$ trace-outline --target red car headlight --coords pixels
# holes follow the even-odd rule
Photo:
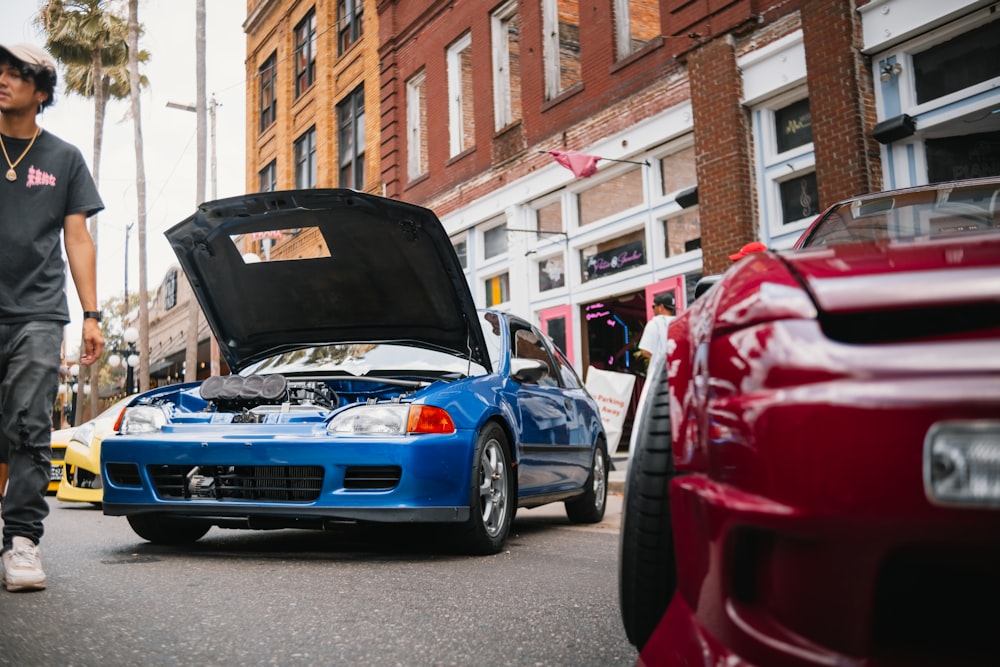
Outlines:
[[[925,439],[923,462],[923,475],[926,494],[931,503],[938,505],[956,505],[986,507],[1000,507],[1000,421],[956,421],[952,422],[940,422],[932,426]]]

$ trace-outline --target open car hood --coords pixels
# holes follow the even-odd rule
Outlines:
[[[237,372],[251,363],[280,352],[312,345],[349,342],[394,342],[442,350],[491,368],[469,287],[450,240],[432,210],[351,190],[318,189],[250,194],[201,204],[197,212],[165,233],[189,281],[230,368]]]

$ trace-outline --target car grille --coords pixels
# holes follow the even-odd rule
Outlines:
[[[107,463],[106,468],[109,480],[116,485],[126,487],[141,487],[141,481],[138,469],[135,464],[123,463]]]
[[[150,465],[147,469],[157,495],[166,499],[177,499],[190,498],[228,500],[226,499],[272,502],[308,502],[318,499],[323,483],[323,468],[319,466],[200,466],[193,468],[189,465]]]
[[[397,486],[401,478],[401,468],[397,466],[348,466],[345,472],[344,488],[350,490],[389,490]]]
[[[57,447],[53,446],[51,449],[51,461],[62,461],[65,459],[66,447]]]

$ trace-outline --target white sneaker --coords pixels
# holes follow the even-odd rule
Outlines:
[[[21,536],[14,536],[11,549],[3,553],[2,559],[4,572],[2,582],[8,591],[33,590],[40,590],[46,588],[46,576],[41,566],[40,557],[40,548],[29,539]]]

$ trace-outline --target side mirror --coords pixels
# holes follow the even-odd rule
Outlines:
[[[698,280],[695,287],[693,300],[696,300],[705,293],[712,287],[721,280],[722,276],[723,275],[719,274],[715,275],[704,276]]]
[[[520,383],[536,383],[548,374],[548,365],[543,361],[535,359],[517,358],[510,359],[511,369],[511,377],[516,381]]]

